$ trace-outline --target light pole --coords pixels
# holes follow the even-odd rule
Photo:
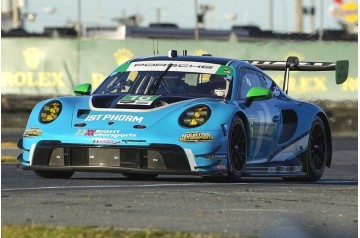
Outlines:
[[[322,41],[323,37],[323,6],[324,8],[323,4],[324,6],[323,0],[321,0],[320,3],[320,19],[319,34],[319,40]]]
[[[295,14],[296,19],[295,26],[295,31],[298,32],[302,32],[303,30],[303,7],[302,0],[296,0],[295,8],[296,13]]]
[[[12,3],[12,28],[15,29],[19,28],[21,24],[20,21],[19,11],[18,0],[13,0]]]
[[[273,10],[274,12],[273,0],[269,0],[269,28],[272,32],[273,30]]]
[[[194,0],[195,17],[195,24],[194,33],[194,37],[196,41],[199,40],[199,29],[198,14],[198,1],[196,0]]]
[[[77,20],[76,24],[77,36],[78,37],[80,38],[82,35],[81,17],[81,0],[78,0],[77,3],[78,7],[77,5]]]

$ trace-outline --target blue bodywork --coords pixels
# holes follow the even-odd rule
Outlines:
[[[244,127],[246,138],[246,163],[241,170],[241,176],[261,176],[304,177],[309,176],[306,165],[309,154],[309,146],[310,134],[314,121],[321,120],[326,138],[326,166],[331,167],[331,137],[329,125],[325,113],[318,106],[291,98],[280,89],[261,69],[243,61],[223,58],[203,56],[190,56],[168,57],[164,56],[134,59],[120,66],[90,95],[59,97],[39,102],[32,110],[23,137],[18,144],[22,151],[18,158],[20,168],[26,170],[62,172],[92,171],[115,172],[134,175],[153,174],[194,174],[204,176],[220,176],[227,177],[231,171],[229,167],[230,147],[229,136],[234,118],[240,118]],[[138,82],[129,76],[132,71],[136,71],[137,79],[142,74],[154,74],[145,82],[154,84],[157,90],[169,74],[182,72],[189,73],[197,73],[196,82],[199,86],[201,80],[208,82],[205,75],[216,75],[224,77],[224,87],[212,90],[213,95],[203,95],[196,93],[181,94],[157,93],[153,90],[143,92],[139,82],[136,90],[131,89]],[[267,97],[256,95],[248,102],[251,95],[243,95],[244,80],[255,75],[265,82],[255,86],[259,88],[265,88],[271,95]],[[53,121],[43,121],[44,106],[55,101],[60,107]],[[126,75],[127,80],[119,84],[120,90],[130,87],[129,91],[113,93],[115,89],[110,81],[117,75]],[[199,120],[200,124],[193,126],[183,123],[192,119]],[[199,112],[204,114],[205,122],[201,116],[196,117],[191,115]],[[168,91],[173,86],[169,84],[163,87]],[[197,108],[189,113],[184,113],[193,107]]]

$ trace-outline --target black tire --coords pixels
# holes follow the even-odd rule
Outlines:
[[[316,117],[313,123],[310,131],[308,149],[307,155],[306,162],[307,181],[312,181],[310,182],[318,181],[321,177],[323,175],[326,163],[328,147],[328,139],[326,134],[325,127],[322,121],[319,117]]]
[[[122,173],[125,177],[135,180],[151,180],[155,179],[158,175],[159,174],[143,174],[127,173]]]
[[[53,171],[49,171],[35,170],[34,173],[38,176],[42,178],[51,178],[66,179],[70,178],[74,173],[75,172],[65,172]]]
[[[239,181],[241,178],[244,172],[247,156],[247,135],[245,126],[242,120],[237,116],[233,120],[230,127],[228,138],[228,178],[232,181]]]
[[[316,117],[312,125],[309,135],[308,150],[305,157],[304,164],[304,170],[307,174],[306,177],[283,177],[283,181],[296,182],[314,182],[319,180],[322,176],[324,172],[325,168],[328,150],[328,139],[326,135],[325,127],[322,121],[319,117]]]

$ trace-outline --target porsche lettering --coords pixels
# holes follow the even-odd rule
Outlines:
[[[175,67],[182,68],[198,68],[211,69],[215,66],[210,65],[194,64],[171,64],[171,66],[173,68],[177,68]],[[146,64],[134,64],[134,67],[166,67],[170,65],[170,64],[162,63],[159,64],[155,63],[148,63]]]

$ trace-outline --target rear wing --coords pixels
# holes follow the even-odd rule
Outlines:
[[[349,60],[342,60],[334,62],[300,62],[296,56],[291,56],[285,61],[270,61],[248,60],[244,60],[247,62],[263,70],[277,71],[281,71],[285,70],[283,89],[287,94],[288,92],[289,71],[335,71],[335,78],[337,84],[341,84],[345,82],[348,76],[349,64]]]

